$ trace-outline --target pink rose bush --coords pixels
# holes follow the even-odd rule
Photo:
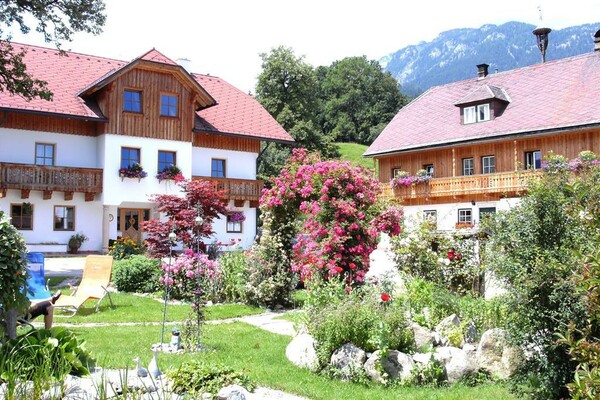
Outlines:
[[[291,269],[299,274],[303,280],[318,279],[322,280],[342,276],[348,285],[362,281],[369,268],[369,256],[377,245],[378,233],[382,231],[394,235],[400,233],[401,210],[393,206],[381,214],[382,206],[377,200],[382,189],[378,180],[364,168],[340,161],[322,161],[317,154],[310,154],[304,149],[296,149],[279,176],[271,180],[272,188],[264,190],[260,209],[266,217],[266,227],[271,234],[276,234],[286,239],[281,240],[284,251],[291,256]]]
[[[169,288],[169,298],[194,301],[196,294],[202,295],[207,290],[221,280],[221,270],[218,263],[209,259],[208,255],[201,253],[196,253],[188,248],[185,252],[172,259],[170,263],[165,263],[161,267],[164,272],[159,281]]]

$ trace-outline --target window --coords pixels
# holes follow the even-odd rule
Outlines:
[[[226,176],[226,160],[220,159],[212,159],[211,166],[211,177],[220,178],[225,178]]]
[[[426,171],[427,175],[427,176],[432,177],[434,176],[434,165],[432,164],[426,164],[428,165],[424,165],[423,168]]]
[[[541,151],[531,151],[529,152],[525,152],[525,165],[526,169],[541,169],[542,160],[542,156]]]
[[[425,210],[424,209],[423,214],[424,219],[430,221],[435,224],[436,227],[437,225],[437,211],[435,210]]]
[[[482,173],[485,174],[494,173],[496,172],[495,165],[495,156],[486,156],[482,157]]]
[[[234,213],[232,214],[228,214],[227,217],[227,222],[226,231],[229,233],[241,233],[242,231],[242,225],[243,221],[239,220],[240,219],[236,217],[240,215],[240,213]]]
[[[466,158],[462,160],[462,175],[474,175],[474,159],[472,158]]]
[[[121,147],[121,164],[120,168],[127,168],[136,164],[140,164],[140,149]]]
[[[459,209],[458,212],[458,222],[459,224],[468,223],[472,223],[472,210],[470,209]]]
[[[54,206],[54,229],[55,231],[59,230],[72,231],[74,230],[74,207],[70,206]]]
[[[171,151],[159,151],[158,154],[158,172],[161,172],[166,168],[177,165],[176,164],[176,153]]]
[[[393,167],[391,175],[393,179],[394,178],[398,177],[398,174],[402,171],[401,168],[394,168]]]
[[[486,103],[487,104],[476,105],[478,106],[465,107],[463,110],[463,123],[468,124],[490,120],[490,105]]]
[[[161,106],[160,115],[162,116],[177,117],[178,113],[177,112],[178,107],[177,106],[177,96],[173,95],[161,94]]]
[[[483,208],[479,208],[479,220],[482,221],[485,219],[490,217],[490,216],[496,212],[496,208],[494,207],[481,207]]]
[[[53,166],[54,162],[55,144],[36,143],[35,148],[35,164],[40,165]]]
[[[140,91],[130,90],[124,90],[124,111],[130,112],[141,113],[142,111],[142,105],[141,100],[142,96]]]
[[[11,204],[11,222],[13,226],[19,230],[33,230],[32,218],[33,220],[33,205],[30,203],[22,203],[20,204]]]

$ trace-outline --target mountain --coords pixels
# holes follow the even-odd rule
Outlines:
[[[486,24],[477,29],[469,28],[456,29],[443,32],[430,42],[424,42],[406,47],[381,59],[380,64],[400,82],[404,93],[414,96],[434,86],[465,79],[477,76],[477,64],[485,63],[490,65],[489,69],[490,73],[522,67],[541,62],[541,54],[537,46],[536,38],[532,33],[534,25],[518,22],[508,22],[501,25]],[[593,35],[600,27],[600,23],[575,26],[552,31],[549,36],[549,43],[546,55],[547,61],[568,57],[594,51]]]

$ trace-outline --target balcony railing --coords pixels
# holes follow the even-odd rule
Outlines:
[[[245,201],[245,200],[258,202],[262,195],[262,191],[264,184],[264,182],[260,180],[251,180],[227,178],[216,178],[200,176],[193,176],[193,180],[205,180],[213,183],[216,190],[224,191],[227,199],[232,200]]]
[[[537,171],[507,172],[453,177],[433,178],[427,183],[420,183],[409,186],[386,190],[386,195],[392,197],[404,199],[448,197],[454,197],[464,195],[509,193],[508,194],[519,192],[526,189],[528,180],[540,173]]]
[[[103,169],[87,168],[44,166],[0,162],[0,188],[5,189],[37,190],[46,191],[79,192],[91,194],[102,193]]]

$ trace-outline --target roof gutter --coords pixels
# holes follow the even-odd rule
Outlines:
[[[34,110],[29,110],[17,109],[6,107],[0,107],[0,111],[7,112],[11,112],[19,114],[31,114],[38,115],[55,117],[73,119],[88,121],[93,122],[108,122],[108,118],[104,117],[91,117],[78,115],[58,113],[54,112],[49,112]]]
[[[479,143],[487,143],[501,141],[510,138],[517,138],[547,135],[552,134],[586,130],[588,129],[600,127],[600,122],[574,126],[570,127],[556,128],[523,132],[512,133],[494,136],[493,137],[476,139],[467,139],[450,142],[440,143],[400,150],[394,150],[383,152],[368,154],[364,154],[363,157],[368,158],[373,158],[381,156],[386,156],[409,153],[420,151],[451,147],[457,145]]]
[[[293,140],[274,139],[270,138],[259,137],[252,135],[247,134],[231,133],[218,131],[206,130],[201,130],[194,128],[192,131],[195,133],[200,133],[213,134],[230,137],[244,138],[248,139],[249,138],[263,141],[267,142],[271,142],[283,144],[293,144],[296,142]]]

